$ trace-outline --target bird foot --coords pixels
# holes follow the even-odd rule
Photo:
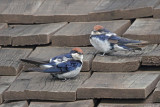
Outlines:
[[[109,55],[107,53],[99,53],[100,57],[101,56]]]

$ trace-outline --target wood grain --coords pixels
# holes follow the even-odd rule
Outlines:
[[[0,105],[0,107],[28,107],[28,105],[27,101],[21,101],[9,102],[10,101],[6,102]]]
[[[153,104],[155,103],[151,104],[108,104],[102,103],[104,104],[101,104],[97,107],[159,107],[160,105],[160,104],[155,104],[157,103]]]
[[[46,44],[50,43],[50,36],[52,35],[61,28],[68,23],[62,22],[64,23],[60,23],[44,24],[34,25],[30,25],[22,31],[17,34],[16,35],[12,37],[12,45],[14,46],[18,46],[33,45],[37,45]],[[22,28],[27,26],[25,25],[21,25]],[[19,24],[18,27],[20,26]],[[16,25],[15,28],[17,27]]]
[[[153,13],[153,17],[156,18],[160,18],[160,4],[159,4],[154,8]]]
[[[76,99],[76,92],[78,87],[88,78],[90,74],[85,72],[79,74],[75,79],[71,79],[64,82],[65,81],[59,80],[55,80],[51,75],[47,73],[32,72],[28,73],[24,72],[20,74],[20,75],[12,84],[8,90],[4,93],[4,99],[7,100],[22,100],[31,99],[44,100],[48,100],[67,101],[75,101]]]
[[[142,55],[142,65],[151,66],[159,66],[160,64],[160,53],[159,55],[160,51],[160,45],[158,45],[155,49],[150,52],[147,53]]]
[[[71,51],[72,47],[37,47],[31,54],[29,57],[30,58],[37,58],[45,61],[50,59],[51,58],[56,57],[54,56],[60,55],[65,53],[69,53]],[[83,64],[82,71],[90,71],[91,67],[91,64],[95,54],[96,50],[92,47],[80,47],[83,51],[84,54],[82,55],[84,55],[83,60]]]
[[[35,23],[42,23],[47,22],[45,23],[54,22],[61,22],[68,21],[66,22],[88,21],[88,13],[92,10],[93,10],[95,6],[96,6],[99,1],[100,0],[80,0],[82,1],[76,0],[57,0],[45,0],[38,10],[34,13]]]
[[[159,1],[157,0],[152,1],[144,0],[102,0],[94,9],[91,13],[90,11],[89,18],[91,20],[102,20],[100,21],[104,20],[121,19],[129,19],[143,17],[152,16],[153,14],[153,7],[159,3]]]
[[[145,73],[139,74],[141,73],[136,74],[114,73],[109,74],[105,73],[93,73],[93,75],[86,81],[82,84],[80,88],[78,88],[77,93],[77,97],[78,99],[101,98],[105,98],[124,99],[146,99],[146,98],[154,89],[160,78],[159,74],[143,74]]]
[[[29,106],[30,107],[54,107],[52,106],[57,107],[94,107],[94,103],[93,100],[79,100],[81,101],[69,102],[31,102]]]
[[[105,27],[107,29],[118,34],[118,35],[122,35],[127,29],[131,24],[132,23],[128,20],[119,20],[115,21],[107,21],[91,22],[72,22],[67,25],[63,28],[57,32],[51,37],[52,45],[55,46],[86,46],[91,45],[89,41],[89,39],[91,32],[92,31],[94,26],[97,25],[101,25]]]
[[[9,87],[12,82],[16,79],[16,76],[0,76],[0,104],[2,103],[4,99],[3,100],[3,95],[4,91],[6,91]],[[2,106],[0,106],[0,107],[1,107]]]
[[[159,81],[153,93],[153,102],[160,102],[160,81]]]
[[[125,37],[133,39],[142,40],[149,41],[151,43],[160,43],[160,29],[159,31],[160,23],[159,25],[160,20],[159,19],[155,19],[148,18],[144,19],[136,19],[135,21],[123,35],[123,37]]]
[[[12,48],[3,48],[1,49],[0,50],[0,63],[1,61],[0,66],[0,75],[15,75],[21,70],[22,66],[20,59],[22,58],[26,58],[30,53],[32,50],[33,49],[28,49]]]
[[[33,23],[33,15],[34,13],[40,6],[44,1],[45,0],[33,0],[35,1],[29,0],[5,0],[7,1],[1,0],[0,3],[1,4],[3,4],[5,8],[3,8],[0,16],[0,22],[13,23]]]
[[[141,51],[137,51],[133,52],[129,51],[120,51],[114,52],[104,56],[100,56],[100,54],[97,54],[92,63],[92,70],[95,71],[112,72],[119,72],[134,71],[138,70],[139,66],[140,67],[142,61],[142,64],[145,60],[145,54],[146,56],[148,52],[149,53],[153,51],[157,46],[158,45],[149,45],[145,47],[143,47]],[[144,54],[144,58],[142,58],[143,56]]]
[[[63,23],[44,24],[32,25],[10,25],[8,28],[0,30],[0,45],[5,45],[3,46],[10,45],[17,46],[34,45],[46,44],[50,43],[50,36],[53,34],[62,27],[68,23],[63,22]]]

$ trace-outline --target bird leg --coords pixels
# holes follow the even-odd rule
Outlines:
[[[90,54],[94,55],[98,53],[97,49],[96,52],[89,52],[86,54]]]

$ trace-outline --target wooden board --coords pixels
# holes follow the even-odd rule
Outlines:
[[[50,43],[50,36],[52,35],[61,28],[68,23],[64,22],[62,23],[57,23],[47,24],[31,25],[25,29],[14,36],[12,38],[12,45],[15,46],[33,45],[47,44]],[[26,27],[26,25],[21,25],[22,28],[23,26]],[[18,27],[20,26],[19,24]],[[16,25],[15,27],[17,27]]]
[[[114,52],[104,56],[100,56],[100,54],[97,54],[92,63],[92,71],[96,71],[113,72],[119,72],[134,71],[138,70],[139,66],[140,68],[141,62],[144,60],[141,60],[142,55],[144,54],[144,55],[148,53],[153,51],[157,46],[158,45],[149,45],[145,47],[143,47],[141,51],[137,51],[133,52],[129,51],[120,51]]]
[[[57,32],[51,37],[52,45],[57,46],[86,46],[90,45],[89,39],[91,32],[92,31],[94,26],[97,25],[102,25],[109,30],[118,34],[118,35],[122,35],[128,28],[131,24],[132,23],[128,20],[119,20],[115,21],[107,21],[91,22],[72,22],[70,23],[66,26]]]
[[[154,89],[160,78],[159,74],[143,74],[145,73],[139,74],[141,73],[136,74],[114,73],[110,74],[106,73],[93,73],[92,76],[79,87],[77,91],[77,97],[78,99],[97,98],[105,98],[124,99],[145,99]]]
[[[88,21],[88,13],[92,10],[93,10],[95,6],[96,6],[99,1],[100,0],[80,0],[82,1],[76,0],[58,0],[47,0],[43,2],[43,3],[40,7],[34,14],[35,20],[34,22],[37,23],[42,23],[47,22],[45,23],[54,22],[61,22],[68,21],[66,22],[81,21]]]
[[[13,23],[33,23],[33,15],[34,13],[40,6],[44,1],[45,0],[21,0],[23,1],[19,0],[5,0],[7,1],[1,0],[0,3],[1,5],[2,3],[5,7],[1,13],[0,18],[0,22]]]
[[[153,93],[153,102],[160,102],[160,81],[159,81],[156,87],[156,88]]]
[[[8,27],[8,24],[6,23],[0,23],[0,30]]]
[[[79,74],[75,79],[71,79],[66,81],[58,80],[53,79],[53,78],[50,74],[46,73],[33,72],[27,73],[29,72],[24,72],[20,74],[20,75],[12,84],[8,90],[4,93],[4,99],[7,100],[24,100],[29,99],[44,100],[48,100],[67,101],[75,101],[76,99],[76,92],[78,87],[88,78],[89,78],[89,72],[84,72]]]
[[[0,105],[0,107],[28,107],[28,105],[27,101],[17,101],[13,102],[5,102],[5,103]]]
[[[155,104],[157,103],[153,104],[155,103],[151,104],[109,104],[105,103],[107,104],[103,103],[101,105],[100,103],[98,107],[159,107],[160,105],[160,104]]]
[[[24,30],[28,27],[30,26],[28,25],[24,25],[12,26],[12,25],[8,27],[8,28],[0,30],[0,45],[4,45],[4,46],[13,44],[12,43],[12,36],[14,36],[18,35],[18,33],[22,32]]]
[[[123,37],[125,37],[133,39],[142,40],[149,41],[151,43],[160,43],[160,31],[159,29],[160,25],[159,23],[160,19],[155,19],[147,18],[145,19],[136,19],[135,21],[123,35]]]
[[[152,11],[154,6],[158,3],[160,2],[157,0],[152,1],[144,0],[102,0],[94,9],[94,11],[90,12],[89,17],[90,20],[106,20],[119,19],[123,18],[124,19],[129,19],[141,17],[151,16],[153,15],[153,11]]]
[[[81,101],[69,102],[31,102],[29,106],[30,107],[94,107],[94,103],[93,100],[79,100]]]
[[[159,66],[160,64],[160,53],[159,55],[160,51],[160,45],[158,45],[155,49],[148,53],[142,55],[142,65],[153,66]]]
[[[4,49],[0,49],[0,63],[1,61],[0,66],[0,75],[15,75],[21,70],[22,66],[20,59],[22,58],[26,58],[30,53],[32,50],[33,49],[29,49],[15,48],[2,48]]]
[[[45,61],[49,60],[49,59],[54,57],[58,55],[64,54],[65,53],[69,53],[71,51],[72,47],[37,47],[31,54],[29,57],[30,58],[37,58]],[[92,47],[81,47],[81,48],[83,51],[84,55],[83,60],[83,64],[82,71],[90,71],[91,68],[91,64],[95,54],[96,50]]]
[[[160,4],[154,8],[153,13],[153,17],[156,18],[160,18]]]
[[[66,24],[68,24],[64,22],[62,23],[45,24],[33,25],[12,25],[5,29],[0,30],[0,45],[11,45],[16,46],[33,45],[46,44],[50,43],[50,35],[54,34],[54,33]]]
[[[6,91],[9,87],[12,82],[16,79],[16,76],[0,76],[0,104],[2,103],[4,99],[3,100],[3,95],[4,91]],[[0,106],[0,107],[1,107],[2,106]]]

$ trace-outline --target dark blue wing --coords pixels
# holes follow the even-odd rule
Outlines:
[[[42,72],[49,73],[63,73],[71,71],[82,65],[83,64],[79,61],[71,60],[66,61],[68,62],[64,62],[50,68],[42,70],[44,71]]]
[[[113,35],[109,37],[108,40],[110,43],[113,43],[122,45],[130,43],[141,43],[141,41],[128,39],[126,38],[121,37],[114,35]]]

